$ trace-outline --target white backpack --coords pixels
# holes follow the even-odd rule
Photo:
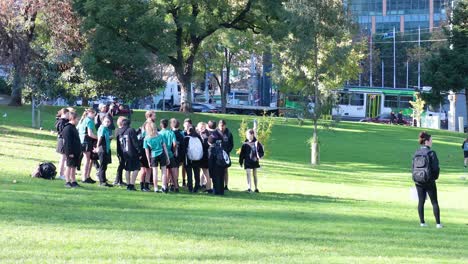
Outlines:
[[[201,140],[197,137],[189,137],[189,142],[187,150],[187,158],[192,161],[198,161],[202,159],[203,157],[203,148]]]

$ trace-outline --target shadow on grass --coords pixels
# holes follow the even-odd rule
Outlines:
[[[22,137],[35,139],[40,140],[51,140],[55,141],[57,140],[57,136],[52,134],[36,133],[23,131],[12,129],[8,127],[2,126],[0,126],[0,134],[5,137],[17,136]]]

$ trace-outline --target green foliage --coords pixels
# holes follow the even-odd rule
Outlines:
[[[246,132],[250,129],[254,129],[256,138],[264,147],[266,157],[270,152],[268,148],[269,142],[270,144],[270,139],[276,119],[273,115],[268,116],[265,112],[264,115],[258,119],[253,119],[253,126],[249,127],[247,119],[243,118],[240,124],[238,131],[240,142],[243,143],[246,138]],[[237,151],[238,155],[240,152],[240,147]]]
[[[412,117],[417,121],[418,127],[420,126],[421,118],[422,115],[424,111],[424,109],[426,102],[424,101],[419,93],[415,93],[416,99],[415,101],[409,101],[412,107],[413,113],[412,112]]]
[[[451,90],[455,92],[468,88],[468,62],[468,30],[466,25],[468,24],[468,0],[455,1],[455,6],[453,10],[453,15],[450,19],[450,25],[451,29],[447,26],[445,36],[450,40],[429,58],[427,62],[424,66],[423,76],[424,82],[433,88],[431,94],[424,96],[429,103],[433,105],[437,105],[442,102],[443,98],[447,92]]]

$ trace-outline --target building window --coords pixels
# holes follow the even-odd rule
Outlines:
[[[393,108],[397,108],[398,106],[398,96],[389,95],[385,95],[384,106],[385,107]]]
[[[357,106],[363,106],[364,104],[364,94],[351,94],[351,96],[350,105]]]
[[[410,108],[411,106],[409,102],[413,100],[413,96],[400,96],[399,104],[399,108],[401,109]]]
[[[345,93],[340,93],[339,100],[339,104],[342,105],[349,105],[349,98],[350,100],[349,94]]]

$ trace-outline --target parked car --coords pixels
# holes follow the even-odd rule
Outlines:
[[[219,110],[216,106],[208,104],[194,103],[192,103],[192,108],[193,112],[212,113],[218,113],[219,111]],[[179,111],[180,107],[178,106],[172,108],[172,111]]]
[[[383,113],[385,114],[381,114],[374,118],[369,118],[361,119],[360,122],[380,123],[386,124],[390,124],[391,117],[390,113]],[[411,125],[411,120],[403,116],[402,125]],[[396,123],[397,121],[396,116],[394,122]]]

